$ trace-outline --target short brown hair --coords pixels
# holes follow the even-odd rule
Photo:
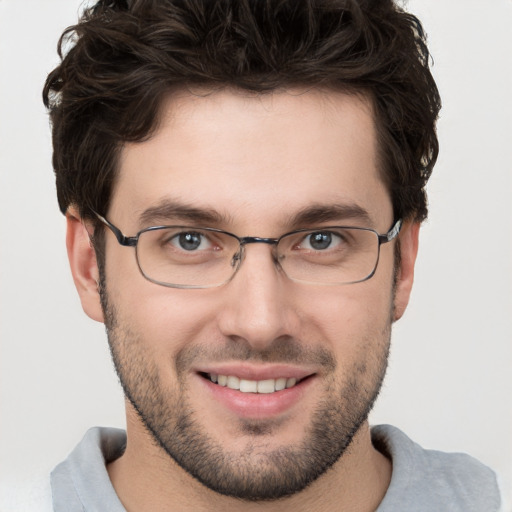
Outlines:
[[[78,24],[67,29],[59,41],[60,65],[49,74],[43,92],[44,103],[50,110],[53,133],[53,164],[56,176],[59,206],[62,212],[74,204],[83,217],[91,218],[93,210],[103,214],[107,212],[117,168],[118,153],[124,141],[145,141],[157,127],[161,100],[171,91],[197,85],[215,88],[227,86],[263,93],[278,89],[302,85],[366,94],[373,102],[378,136],[380,166],[391,195],[395,218],[422,220],[428,215],[425,187],[437,157],[438,147],[435,125],[440,107],[439,94],[429,68],[429,54],[422,25],[416,17],[403,11],[390,0],[101,0],[83,14]]]

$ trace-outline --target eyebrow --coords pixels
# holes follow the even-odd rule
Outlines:
[[[347,220],[357,220],[371,226],[372,220],[367,210],[359,205],[353,203],[351,204],[315,204],[302,209],[292,216],[290,224],[297,227],[301,227],[328,222],[344,222]]]
[[[230,223],[230,217],[210,208],[197,207],[171,199],[164,199],[157,205],[147,208],[140,214],[139,221],[141,228],[173,222],[189,222],[206,226],[219,225],[226,225]],[[372,220],[366,209],[354,203],[350,204],[336,204],[315,204],[305,207],[289,217],[287,225],[295,229],[301,228],[327,222],[345,222],[349,220],[357,220],[371,226]]]
[[[140,215],[139,220],[141,227],[146,227],[150,225],[164,224],[170,221],[184,221],[203,224],[218,224],[227,222],[227,218],[215,210],[208,208],[200,208],[184,203],[168,199],[164,199],[158,205],[145,209]]]

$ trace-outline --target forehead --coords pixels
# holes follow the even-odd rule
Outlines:
[[[183,93],[173,96],[163,105],[159,127],[151,138],[143,142],[126,144],[121,153],[119,173],[112,199],[110,215],[127,226],[144,227],[136,224],[148,209],[170,202],[213,211],[226,223],[279,224],[285,225],[294,213],[314,205],[355,205],[367,210],[370,218],[376,219],[391,211],[390,199],[377,169],[374,120],[370,103],[364,97],[329,91],[310,91],[290,90],[258,95],[240,91],[225,90],[217,92]]]

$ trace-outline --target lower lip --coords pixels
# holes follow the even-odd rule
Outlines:
[[[293,387],[272,393],[245,393],[218,385],[203,377],[198,375],[198,377],[207,390],[216,401],[239,417],[250,419],[261,419],[274,417],[282,414],[288,411],[294,406],[299,403],[305,392],[313,383],[315,377],[309,377],[300,382]]]

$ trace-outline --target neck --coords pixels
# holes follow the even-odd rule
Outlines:
[[[107,467],[111,481],[126,510],[137,512],[156,510],[164,512],[178,511],[182,512],[216,510],[243,512],[292,511],[297,512],[332,511],[369,512],[375,510],[384,497],[391,478],[391,462],[373,447],[368,424],[364,423],[354,437],[350,446],[333,467],[300,493],[276,501],[260,502],[245,502],[235,498],[223,496],[205,487],[181,468],[156,444],[137,418],[131,418],[128,414],[127,431],[127,445],[125,454]]]

